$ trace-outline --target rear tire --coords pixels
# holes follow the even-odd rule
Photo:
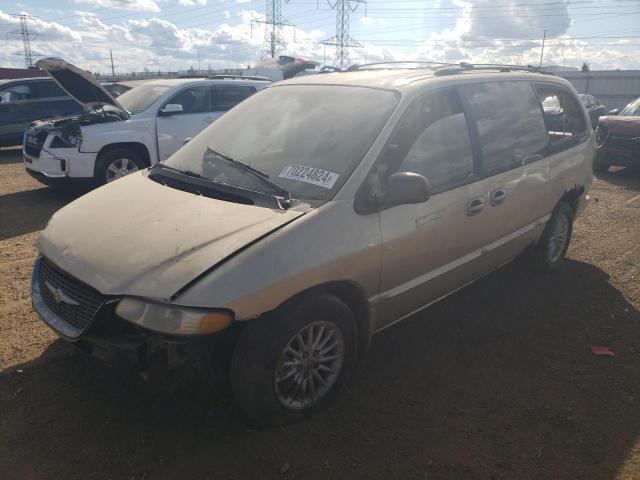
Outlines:
[[[530,265],[533,270],[546,273],[555,271],[563,262],[571,239],[573,218],[573,211],[569,205],[564,202],[560,202],[554,210],[540,238],[531,250],[529,254]]]
[[[115,180],[129,174],[147,167],[146,163],[140,155],[131,150],[123,148],[114,148],[99,155],[96,165],[94,178],[96,186],[100,186]]]
[[[271,314],[248,323],[242,332],[234,350],[230,373],[231,387],[238,404],[245,414],[261,426],[281,426],[302,420],[324,409],[335,400],[353,371],[356,363],[358,342],[356,320],[352,312],[341,300],[330,294],[321,293],[304,296]]]

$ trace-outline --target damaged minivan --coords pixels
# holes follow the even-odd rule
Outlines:
[[[561,265],[571,238],[573,220],[585,209],[592,180],[593,137],[586,113],[571,85],[562,78],[518,69],[464,65],[424,68],[361,67],[356,71],[303,77],[274,84],[241,103],[166,160],[85,195],[55,213],[38,241],[39,255],[33,271],[32,296],[34,309],[55,332],[82,350],[109,362],[123,357],[139,371],[166,371],[228,351],[230,385],[241,409],[260,425],[283,425],[310,416],[332,403],[366,352],[373,334],[411,315],[524,253],[535,270],[551,272]],[[559,95],[570,117],[561,130],[546,124],[540,99]]]

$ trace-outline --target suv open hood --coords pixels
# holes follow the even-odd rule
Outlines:
[[[87,72],[82,70],[60,58],[44,58],[36,62],[36,66],[42,70],[46,71],[67,93],[83,106],[86,111],[90,111],[98,107],[108,105],[114,108],[127,118],[129,117],[129,113]]]

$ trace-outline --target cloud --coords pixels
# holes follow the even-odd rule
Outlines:
[[[202,6],[207,5],[207,0],[179,0],[179,4],[186,6],[193,6],[198,5]]]
[[[73,0],[75,3],[84,4],[106,8],[116,9],[120,10],[139,11],[159,12],[161,7],[153,0]]]

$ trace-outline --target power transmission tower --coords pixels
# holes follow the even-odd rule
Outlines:
[[[365,4],[365,17],[366,15],[366,0],[326,0],[331,8],[336,11],[336,35],[320,43],[326,45],[335,46],[335,55],[334,66],[341,68],[346,68],[349,64],[349,48],[363,48],[362,44],[350,37],[349,33],[350,13],[356,11],[360,4]]]
[[[15,53],[17,55],[23,55],[24,57],[25,68],[33,68],[33,55],[31,47],[31,38],[40,35],[36,32],[29,29],[28,21],[36,18],[25,14],[11,14],[10,17],[20,21],[20,29],[8,33],[22,40],[23,46],[23,52]]]
[[[291,26],[295,28],[295,25],[283,21],[282,14],[282,0],[266,0],[266,16],[265,20],[251,20],[251,28],[254,22],[265,24],[263,52],[273,58],[286,51],[286,43],[284,38],[283,29],[284,26]],[[290,0],[284,0],[286,4]]]

